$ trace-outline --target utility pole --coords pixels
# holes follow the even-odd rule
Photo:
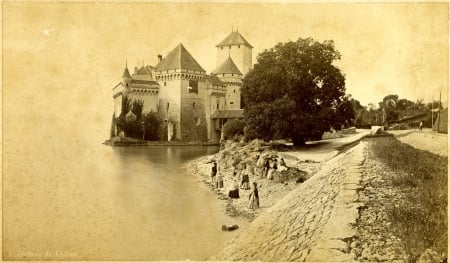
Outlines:
[[[438,120],[437,128],[437,132],[439,132],[440,120],[440,116],[441,108],[440,110],[441,104],[441,93],[440,91],[439,103],[438,108],[439,112],[438,110],[438,115],[437,122]]]
[[[433,128],[434,120],[433,122],[434,112],[433,114],[434,108],[434,96],[432,96],[432,101],[431,110],[432,116],[431,127],[433,132]]]

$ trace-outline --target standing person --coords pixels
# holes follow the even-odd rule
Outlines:
[[[221,173],[219,172],[216,177],[216,188],[223,188],[223,177]]]
[[[263,171],[263,177],[269,176],[268,175],[268,173],[270,168],[270,164],[269,159],[266,159],[266,160]]]
[[[234,198],[239,198],[239,186],[238,179],[235,177],[232,181],[230,186],[230,190],[229,191],[228,196],[233,199]]]
[[[213,163],[213,165],[211,171],[211,183],[214,184],[215,184],[215,182],[217,171],[217,164],[215,160]]]
[[[245,163],[243,166],[243,171],[241,187],[244,187],[245,191],[246,190],[250,189],[249,182],[249,176],[248,171]]]
[[[249,196],[249,202],[248,207],[251,209],[255,209],[259,208],[259,196],[256,182],[253,182],[252,187],[252,191]]]
[[[423,124],[422,120],[419,125],[419,129],[421,133],[422,132]]]

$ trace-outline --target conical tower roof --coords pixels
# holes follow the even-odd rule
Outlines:
[[[253,48],[253,46],[238,32],[237,31],[233,31],[223,40],[218,44],[215,46],[218,47],[234,45],[245,45],[251,48]]]
[[[193,70],[201,72],[205,72],[205,71],[181,43],[173,50],[156,66],[156,70],[159,71],[171,70],[178,69],[182,69]]]
[[[131,78],[131,76],[127,67],[125,67],[124,72],[122,76],[122,78]]]
[[[212,72],[214,74],[237,74],[242,75],[242,74],[236,65],[230,57],[228,57],[225,61]]]

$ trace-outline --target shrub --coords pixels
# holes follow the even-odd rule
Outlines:
[[[224,133],[225,139],[231,139],[237,135],[243,135],[244,133],[245,122],[241,120],[234,119],[226,122],[223,128],[224,129]]]

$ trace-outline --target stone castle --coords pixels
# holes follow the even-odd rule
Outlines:
[[[216,45],[217,51],[217,67],[209,74],[204,70],[189,52],[181,43],[165,56],[158,55],[158,63],[155,67],[148,65],[139,68],[135,67],[133,74],[130,73],[126,64],[122,77],[122,81],[113,88],[114,108],[114,113],[117,118],[121,114],[122,99],[125,95],[133,100],[140,100],[144,101],[143,113],[152,111],[158,113],[164,121],[163,139],[168,141],[175,140],[190,142],[218,142],[221,138],[223,125],[230,119],[243,119],[243,111],[241,107],[241,92],[242,80],[245,75],[252,67],[252,45],[237,31],[232,31],[226,38]]]

